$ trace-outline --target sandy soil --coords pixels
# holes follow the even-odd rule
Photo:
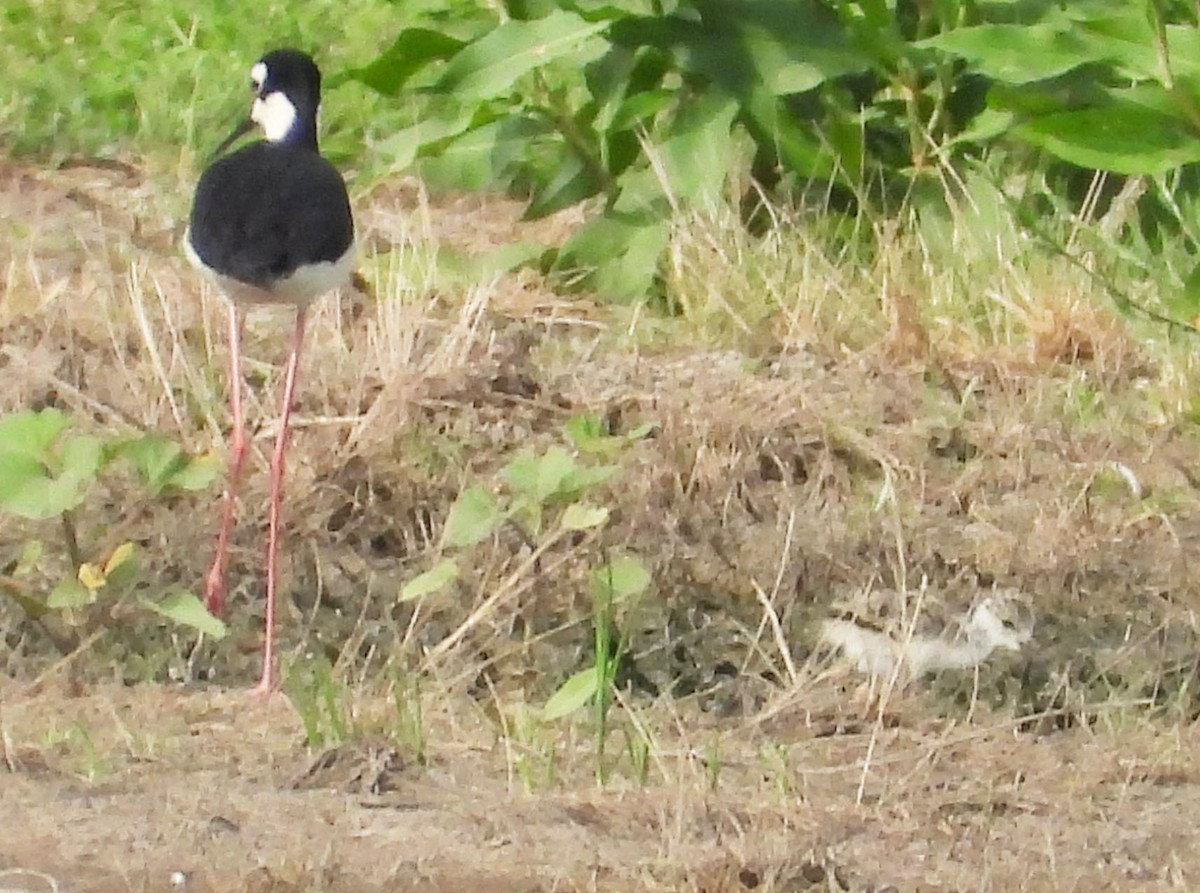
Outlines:
[[[1135,729],[1105,732],[1081,729],[1049,736],[1017,732],[1004,721],[895,727],[824,736],[804,722],[800,704],[775,719],[769,748],[760,730],[728,729],[722,736],[723,771],[710,788],[701,753],[682,740],[663,744],[665,777],[640,786],[619,778],[599,790],[578,765],[553,785],[528,793],[514,779],[502,745],[482,722],[474,728],[434,718],[427,764],[417,766],[384,743],[361,742],[318,754],[305,749],[299,723],[283,695],[262,701],[237,692],[106,686],[81,694],[25,691],[9,682],[2,687],[4,763],[0,768],[5,833],[0,841],[0,889],[94,891],[428,890],[433,891],[677,890],[1120,890],[1191,889],[1200,870],[1193,830],[1200,819],[1195,768],[1200,737]]]

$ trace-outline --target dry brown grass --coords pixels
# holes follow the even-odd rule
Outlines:
[[[872,264],[848,263],[798,220],[756,240],[727,221],[681,221],[664,277],[683,315],[673,320],[564,298],[533,273],[462,275],[461,257],[524,240],[560,240],[573,221],[525,224],[510,202],[432,201],[408,182],[359,197],[365,269],[380,299],[327,301],[313,319],[290,465],[283,639],[296,666],[315,654],[333,662],[352,732],[343,750],[314,765],[286,699],[256,705],[217,691],[95,687],[97,678],[248,680],[255,659],[261,539],[252,508],[262,503],[286,321],[256,314],[246,335],[255,456],[231,567],[234,638],[214,646],[135,614],[89,618],[96,632],[64,658],[13,603],[0,604],[0,668],[15,679],[0,689],[3,807],[27,833],[0,845],[0,869],[40,870],[69,889],[160,889],[180,869],[193,890],[393,889],[570,890],[1034,889],[1185,887],[1198,870],[1185,831],[1191,817],[1196,633],[1189,557],[1200,536],[1193,427],[1181,415],[1196,378],[1191,358],[1106,311],[1082,273],[1068,266],[1027,269],[996,256],[952,268],[930,239],[881,233]],[[175,251],[183,200],[128,172],[0,170],[3,410],[56,404],[97,432],[164,431],[195,451],[219,449],[226,422],[222,309]],[[632,445],[602,499],[614,514],[602,538],[561,543],[540,557],[509,530],[463,558],[462,582],[417,606],[396,603],[401,585],[434,562],[447,509],[464,482],[490,477],[518,448],[561,442],[561,424],[580,411],[604,416],[618,432],[653,421],[654,435]],[[924,582],[948,604],[1002,583],[1032,597],[1039,621],[1027,650],[856,709],[854,674],[814,650],[816,625],[833,599],[877,585],[914,592]],[[631,752],[614,756],[615,781],[597,791],[587,723],[539,724],[535,709],[589,654],[587,572],[606,549],[635,549],[654,573],[655,591],[628,619],[632,651],[617,725],[648,752],[644,786]],[[194,588],[208,560],[216,494],[152,502],[118,474],[98,487],[78,518],[90,556],[131,538],[142,544],[151,596],[177,583]],[[415,765],[400,743],[389,686],[416,677],[430,765]],[[25,538],[54,532],[10,524],[0,531],[0,574],[9,575]],[[39,878],[0,874],[0,888],[41,889]],[[32,590],[65,568],[48,559]]]

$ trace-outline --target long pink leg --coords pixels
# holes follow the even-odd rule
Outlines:
[[[229,386],[233,426],[231,438],[227,485],[223,495],[222,517],[212,565],[205,579],[205,601],[207,609],[214,614],[220,614],[223,610],[225,591],[224,575],[228,540],[232,526],[237,498],[237,493],[247,450],[244,428],[242,397],[241,349],[241,319],[236,305],[229,301],[228,316],[230,367]]]
[[[266,608],[265,621],[265,637],[262,676],[255,692],[268,693],[275,689],[276,681],[274,654],[275,603],[278,579],[278,553],[280,537],[280,520],[283,482],[290,416],[304,336],[306,316],[303,308],[298,307],[291,353],[287,367],[280,416],[280,423],[270,468],[270,494],[268,522]]]

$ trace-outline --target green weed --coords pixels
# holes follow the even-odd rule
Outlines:
[[[70,434],[71,418],[56,409],[17,412],[0,419],[0,511],[35,523],[34,529],[58,527],[61,552],[42,534],[25,541],[10,584],[2,590],[67,653],[99,627],[118,621],[133,609],[148,610],[179,624],[219,638],[225,634],[224,624],[207,613],[193,594],[177,591],[152,599],[140,594],[142,583],[135,542],[122,536],[136,533],[119,518],[104,519],[85,539],[76,518],[109,467],[120,461],[132,467],[150,498],[208,488],[218,471],[212,457],[189,457],[174,443],[157,434],[105,438],[96,434]],[[90,545],[91,539],[117,541],[115,546]]]

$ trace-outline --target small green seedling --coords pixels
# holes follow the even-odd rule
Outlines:
[[[539,454],[524,448],[497,475],[503,486],[499,495],[478,484],[464,488],[451,508],[443,534],[443,546],[456,550],[468,549],[489,538],[506,523],[513,523],[542,549],[567,534],[601,527],[608,520],[608,509],[587,502],[587,492],[610,479],[619,469],[617,465],[596,465],[581,460],[559,445]],[[649,424],[621,437],[605,435],[599,420],[585,415],[569,420],[563,432],[581,454],[610,456],[653,430]],[[459,577],[458,565],[449,557],[405,584],[399,598],[406,602],[436,593]]]
[[[5,587],[3,591],[47,630],[48,615],[56,615],[67,630],[83,630],[89,621],[103,623],[118,612],[91,612],[87,609],[102,601],[120,604],[133,592],[141,577],[136,544],[129,539],[97,557],[81,546],[75,511],[84,505],[103,473],[118,460],[130,465],[151,497],[207,489],[220,471],[215,456],[190,456],[177,444],[158,434],[107,438],[70,432],[72,418],[58,409],[47,409],[17,412],[0,419],[0,511],[36,523],[58,519],[69,572],[65,574],[43,538],[29,539],[23,548],[14,579],[48,577],[51,581],[45,596],[38,595],[38,585]],[[209,615],[193,594],[176,590],[156,602],[140,596],[135,605],[217,638],[225,635],[225,624]],[[70,648],[73,637],[52,634],[61,647]]]
[[[609,724],[608,720],[621,659],[627,647],[627,640],[619,622],[619,613],[631,610],[637,599],[650,587],[651,577],[639,560],[631,555],[624,554],[594,569],[592,576],[594,651],[594,663],[569,677],[543,707],[543,719],[548,722],[559,720],[591,702],[594,709],[594,731],[597,748],[596,772],[598,781],[605,782],[608,770],[605,755]]]

